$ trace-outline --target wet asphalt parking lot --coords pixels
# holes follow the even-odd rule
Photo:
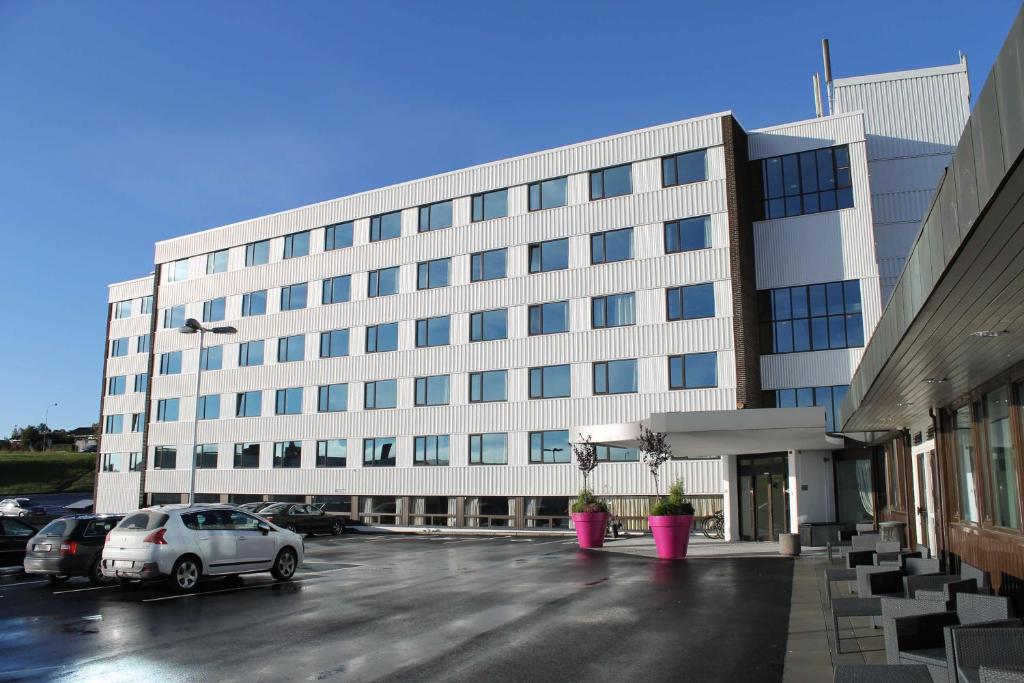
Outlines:
[[[36,576],[0,576],[0,681],[419,681],[775,681],[782,677],[791,589],[792,561],[784,558],[694,558],[673,563],[611,552],[577,550],[574,540],[562,537],[487,537],[364,535],[351,533],[340,537],[306,539],[306,561],[291,583],[277,583],[267,574],[249,575],[236,582],[211,578],[192,596],[177,596],[158,584],[92,587],[82,578],[57,587]]]

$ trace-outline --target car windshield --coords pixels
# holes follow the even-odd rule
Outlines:
[[[260,510],[259,511],[260,515],[274,514],[278,514],[283,512],[288,506],[288,504],[282,504],[274,504]]]
[[[89,521],[88,525],[82,535],[88,537],[93,536],[104,536],[116,526],[120,518],[116,517],[108,517]]]
[[[163,526],[168,521],[168,515],[155,511],[141,511],[125,517],[117,527],[117,529],[122,530],[152,530]]]
[[[70,533],[73,529],[76,523],[72,520],[57,519],[46,525],[38,534],[42,536],[57,537],[62,537]]]

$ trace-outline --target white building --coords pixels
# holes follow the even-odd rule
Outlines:
[[[126,393],[105,396],[97,509],[122,510],[147,502],[177,502],[188,489],[194,415],[198,415],[197,489],[202,500],[305,499],[323,502],[374,524],[565,526],[568,500],[582,484],[569,445],[587,434],[607,445],[593,482],[618,515],[642,522],[654,483],[632,447],[638,423],[668,431],[680,457],[664,466],[663,482],[682,477],[701,514],[725,507],[730,537],[765,538],[803,522],[832,522],[858,512],[844,492],[847,460],[856,471],[857,451],[826,432],[882,309],[870,164],[889,158],[875,151],[867,126],[918,136],[918,127],[885,123],[883,115],[851,110],[844,94],[841,114],[747,132],[728,111],[459,170],[157,243],[154,277],[112,285],[106,378],[125,377]],[[966,80],[962,66],[924,72],[926,80],[896,75],[863,103],[879,108]],[[187,318],[238,328],[233,335],[207,335],[197,406],[198,337],[177,331]],[[966,119],[966,89],[961,97],[932,103]],[[137,338],[152,329],[152,349],[139,351]],[[140,392],[133,376],[146,371],[152,379]],[[895,116],[914,116],[914,108],[891,106]],[[153,313],[144,313],[139,300],[153,296]]]

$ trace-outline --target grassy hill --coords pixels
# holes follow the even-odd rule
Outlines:
[[[50,452],[29,452],[14,451],[0,453],[0,496],[23,494],[68,492],[91,492],[93,488],[96,457],[93,453]]]

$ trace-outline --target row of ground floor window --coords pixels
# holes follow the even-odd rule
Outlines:
[[[195,496],[198,503],[241,503],[269,501],[322,504],[326,511],[347,515],[352,521],[372,525],[422,526],[443,527],[570,528],[569,507],[573,498],[560,496],[540,497],[506,496],[397,496],[230,494],[202,493]],[[611,496],[605,498],[614,517],[623,523],[628,530],[647,530],[646,518],[653,498],[648,496]],[[710,515],[722,509],[722,495],[690,496],[697,517]],[[187,503],[187,494],[173,493],[149,493],[146,500],[151,505]]]

